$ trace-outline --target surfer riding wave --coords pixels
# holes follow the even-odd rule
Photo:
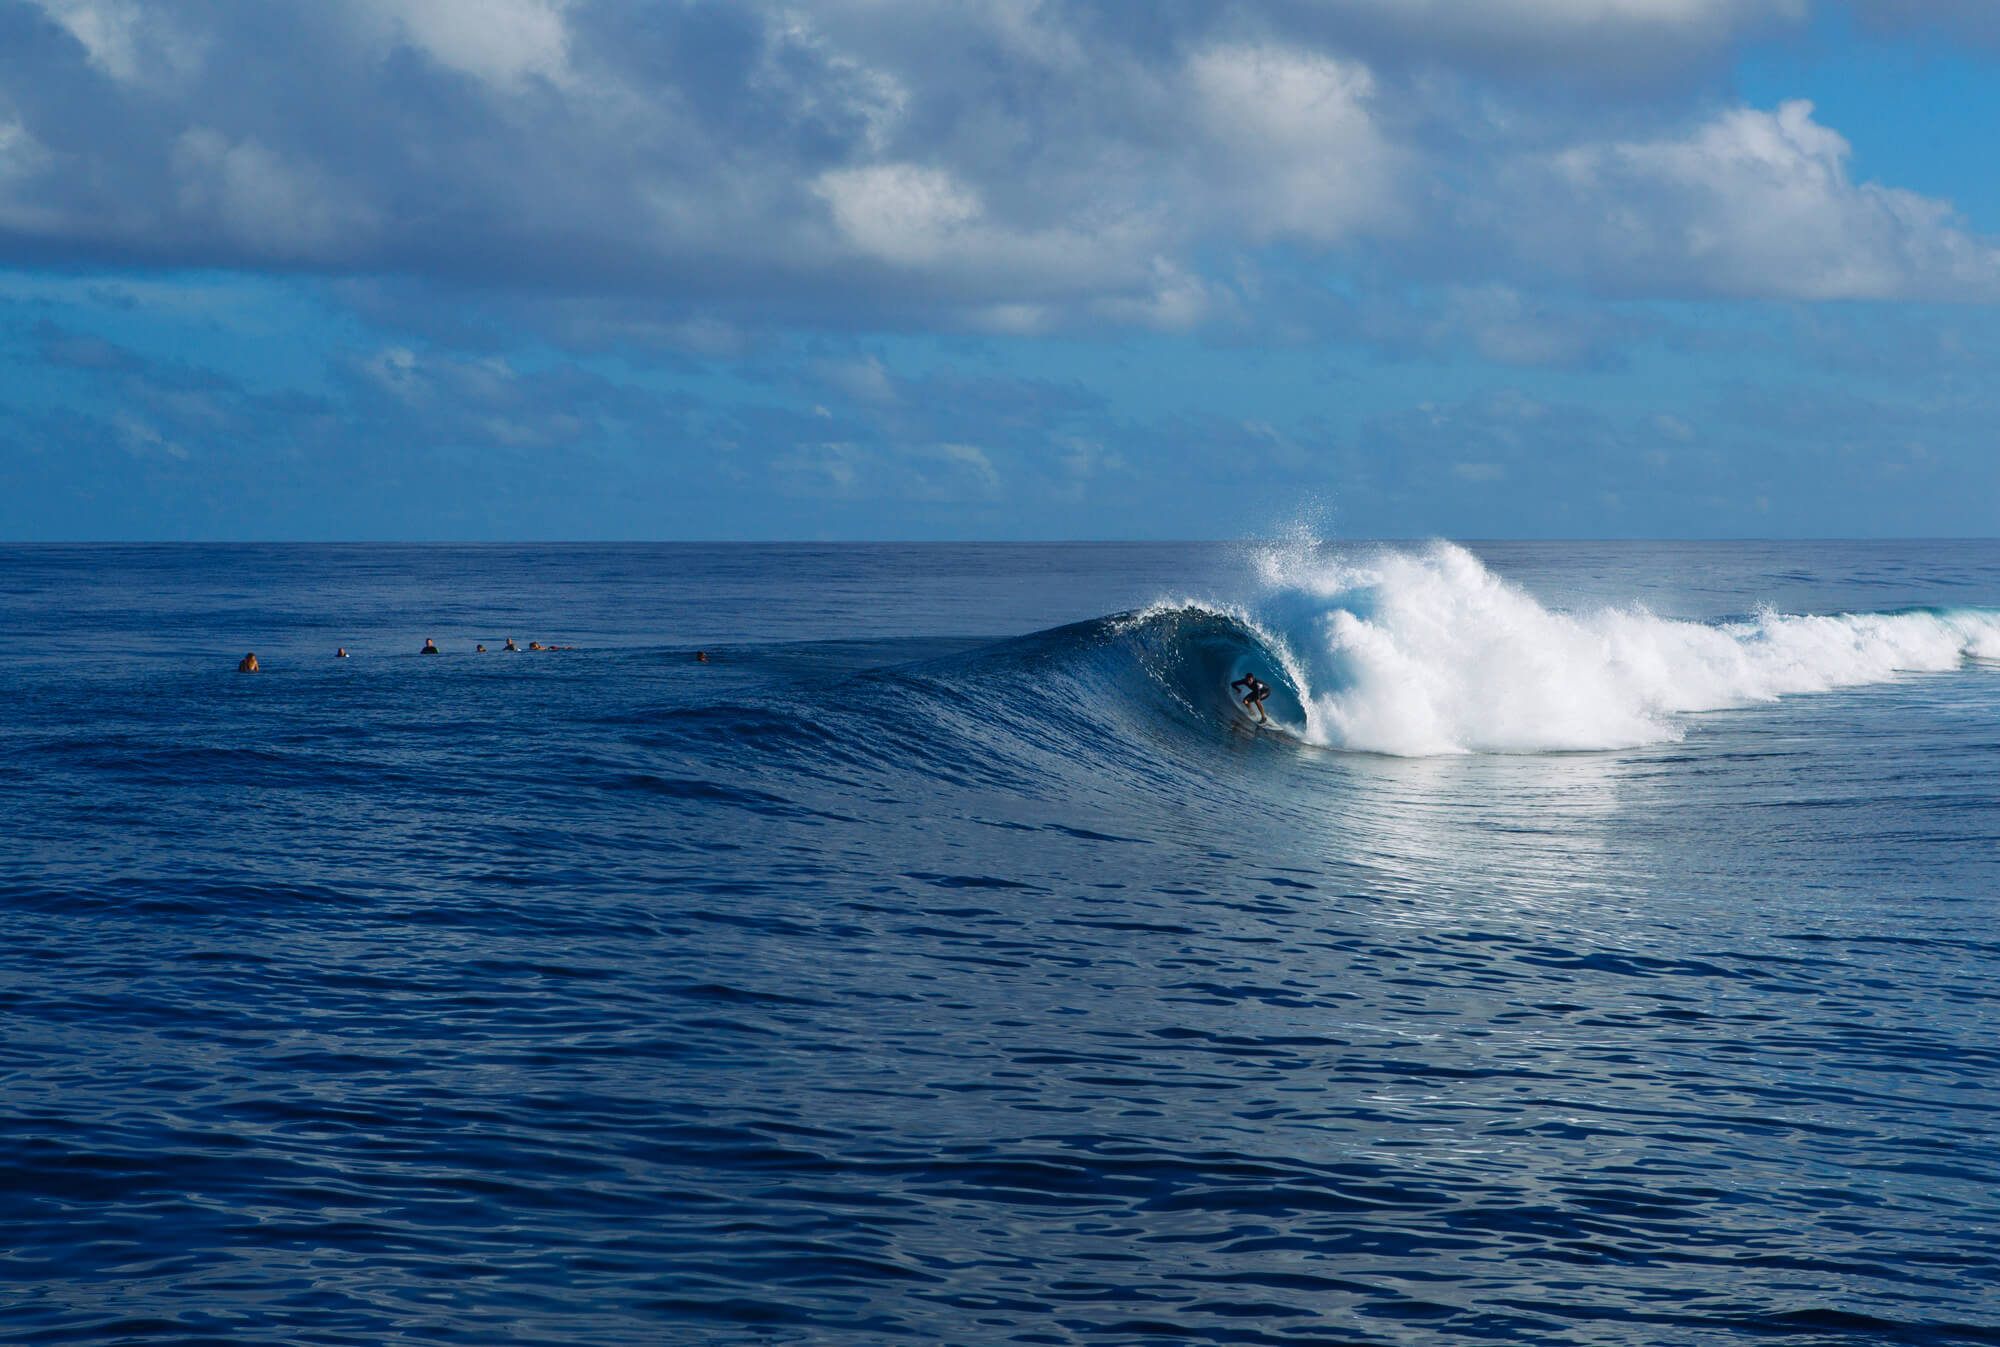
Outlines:
[[[1271,687],[1252,674],[1246,674],[1229,684],[1233,692],[1239,689],[1245,690],[1240,702],[1246,709],[1255,711],[1260,724],[1269,722],[1263,704],[1271,692]]]

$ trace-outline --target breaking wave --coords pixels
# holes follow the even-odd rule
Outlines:
[[[1361,557],[1327,557],[1306,546],[1274,550],[1260,558],[1261,592],[1249,610],[1292,664],[1305,713],[1304,738],[1329,747],[1402,755],[1614,749],[1679,739],[1684,715],[1956,668],[1967,658],[2000,659],[2000,612],[1972,609],[1804,615],[1764,611],[1747,620],[1711,623],[1661,618],[1637,606],[1570,612],[1556,610],[1494,574],[1463,547],[1440,543],[1418,551],[1384,550]]]

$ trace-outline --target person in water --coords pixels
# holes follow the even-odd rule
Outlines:
[[[503,648],[503,652],[519,652],[519,648],[513,638],[509,637],[505,641]]]
[[[349,658],[348,652],[342,646],[336,650],[336,658]]]
[[[1241,702],[1246,709],[1255,710],[1261,724],[1269,721],[1262,705],[1272,690],[1270,686],[1259,679],[1253,674],[1246,674],[1230,684],[1232,690],[1245,689]]]
[[[257,657],[254,653],[248,653],[238,664],[238,673],[252,673],[259,672],[260,668]]]
[[[434,640],[427,638],[423,648],[419,653],[429,655],[434,655],[443,653],[435,646]]]

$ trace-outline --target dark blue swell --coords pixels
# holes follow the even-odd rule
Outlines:
[[[1628,753],[1413,761],[1311,751],[1244,725],[1227,683],[1258,671],[1282,719],[1297,711],[1281,653],[1219,613],[1139,607],[1159,593],[1237,593],[1231,554],[1195,549],[383,549],[0,550],[0,626],[22,637],[0,678],[0,1192],[0,1344],[619,1347],[683,1344],[1928,1344],[2000,1342],[2000,1147],[1995,1140],[2000,705],[1990,667],[1704,718],[1683,743]],[[1994,603],[2000,550],[1757,545],[1695,557],[1718,611],[1754,610],[1780,574],[1811,573],[1833,609],[1888,563]],[[1637,588],[1681,553],[1600,545],[1520,554],[1561,581]],[[474,655],[510,632],[579,646],[557,655]]]

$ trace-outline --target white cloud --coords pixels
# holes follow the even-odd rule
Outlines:
[[[1802,24],[1811,11],[1810,0],[1319,0],[1320,31],[1331,37],[1347,32],[1362,48],[1397,61],[1425,67],[1484,72],[1599,89],[1658,90],[1721,67],[1733,42]]]
[[[1526,250],[1560,271],[1585,267],[1617,288],[1744,297],[1805,299],[2000,299],[2000,250],[1966,232],[1949,203],[1873,183],[1853,184],[1847,173],[1850,146],[1839,134],[1813,120],[1813,105],[1800,99],[1768,112],[1746,107],[1728,110],[1680,138],[1579,145],[1554,157],[1548,182],[1562,197],[1516,219]]]
[[[406,347],[390,347],[363,363],[364,371],[399,400],[408,403],[416,402],[425,395],[426,387],[416,354]]]
[[[116,81],[135,82],[154,74],[184,78],[194,73],[201,61],[206,43],[174,24],[163,9],[144,7],[136,0],[34,0],[41,8],[84,47],[92,64]]]
[[[382,32],[421,50],[444,67],[496,84],[512,83],[535,75],[560,83],[569,79],[569,35],[564,16],[571,0],[361,0],[362,10]]]
[[[973,330],[1001,336],[1032,336],[1044,334],[1056,329],[1058,314],[1047,306],[1014,302],[1004,302],[973,307],[965,316],[966,325]]]
[[[1234,318],[1261,340],[1312,340],[1340,324],[1401,351],[1464,351],[1516,365],[1601,365],[1632,330],[1547,294],[1550,285],[1635,297],[2000,298],[1996,252],[1937,199],[1850,178],[1848,145],[1802,103],[1702,114],[1697,82],[1628,87],[1653,53],[1725,55],[1744,34],[1799,17],[1801,0],[1340,0],[1261,7],[1146,7],[977,0],[946,9],[893,0],[626,7],[599,0],[330,0],[311,6],[169,6],[134,0],[34,0],[59,23],[25,26],[26,52],[0,72],[0,262],[175,267],[308,265],[348,277],[393,277],[431,295],[474,291],[563,344],[740,355],[786,324],[948,329],[1026,335],[1105,327],[1187,331]],[[1368,300],[1406,285],[1429,286],[1426,308],[1380,323]],[[210,53],[179,83],[157,79],[174,44]],[[1549,96],[1549,69],[1602,73],[1601,84]],[[290,79],[271,53],[310,50],[313,78]]]
[[[848,241],[862,253],[897,265],[920,266],[935,261],[964,237],[966,229],[984,213],[977,196],[943,170],[910,164],[886,164],[827,172],[816,181],[814,191],[827,202],[837,226]]]
[[[259,257],[283,260],[313,260],[351,252],[356,236],[374,229],[373,211],[347,197],[321,173],[309,166],[289,164],[254,138],[234,142],[215,130],[197,127],[180,134],[173,148],[173,167],[178,186],[178,206],[189,216],[212,218],[224,233]]]
[[[125,449],[135,457],[145,457],[157,454],[184,461],[190,458],[189,451],[179,442],[168,438],[155,426],[128,412],[118,411],[111,419],[111,425]]]
[[[1098,440],[1079,436],[1063,436],[1056,440],[1061,476],[1053,490],[1054,499],[1063,504],[1080,504],[1087,499],[1092,483],[1106,476],[1132,473],[1132,467],[1122,456]]]
[[[1188,75],[1196,106],[1195,119],[1218,153],[1203,172],[1213,196],[1256,238],[1295,237],[1323,243],[1336,241],[1360,226],[1384,222],[1393,215],[1396,156],[1370,113],[1375,80],[1365,66],[1323,55],[1280,48],[1232,45],[1209,48],[1191,58]]]
[[[1581,311],[1552,309],[1535,303],[1512,286],[1494,284],[1475,287],[1453,287],[1447,290],[1444,327],[1469,339],[1474,350],[1485,360],[1509,366],[1579,366],[1601,359],[1612,339],[1623,335],[1617,322],[1595,308]]]
[[[491,409],[519,400],[520,376],[507,360],[496,357],[465,359],[420,355],[404,346],[386,348],[361,364],[361,371],[400,402],[413,408],[440,401],[471,408],[483,416]]]
[[[138,67],[137,43],[134,31],[139,19],[138,6],[130,0],[37,0],[43,9],[74,36],[86,49],[93,64],[115,78],[130,79],[136,75]]]
[[[872,66],[836,46],[805,14],[795,10],[778,13],[767,33],[765,48],[752,80],[760,90],[795,105],[806,118],[853,118],[864,127],[863,143],[871,155],[885,155],[912,99],[908,84],[894,71]]]
[[[774,460],[771,465],[776,483],[789,494],[846,497],[858,495],[864,472],[870,464],[872,455],[851,442],[830,441],[797,445],[788,453]]]
[[[933,500],[991,500],[1001,494],[1001,479],[985,451],[973,445],[958,443],[944,443],[913,451],[916,461],[907,479],[907,489],[921,498]]]
[[[1680,443],[1690,443],[1697,437],[1694,430],[1684,419],[1669,413],[1661,413],[1654,416],[1652,423],[1654,429],[1660,434]]]
[[[47,159],[47,152],[34,137],[30,135],[19,120],[0,122],[0,182],[23,176],[42,167]]]
[[[1460,0],[1331,0],[1336,8],[1393,12],[1404,22],[1416,25],[1473,24],[1483,27],[1536,31],[1599,31],[1622,27],[1685,29],[1722,29],[1775,14],[1795,18],[1805,15],[1807,0],[1483,0],[1478,6],[1467,6]]]
[[[814,363],[813,372],[822,383],[838,390],[851,400],[877,406],[892,406],[900,400],[893,378],[879,358],[869,357],[864,359],[845,361],[819,361]]]
[[[1065,219],[1006,222],[992,218],[978,192],[945,169],[904,162],[832,170],[817,177],[811,189],[826,205],[840,241],[855,254],[906,272],[933,277],[952,290],[990,293],[1040,292],[1043,301],[1020,298],[964,306],[958,318],[967,325],[989,331],[1035,332],[1068,315],[1072,301],[1097,302],[1100,314],[1160,327],[1187,327],[1206,305],[1203,286],[1172,263],[1139,251],[1152,240],[1150,221],[1108,214],[1096,221]]]
[[[1144,327],[1162,331],[1186,331],[1195,327],[1212,314],[1216,305],[1211,289],[1205,281],[1170,258],[1162,256],[1153,260],[1149,286],[1136,293],[1118,294],[1099,299],[1094,309],[1097,313],[1116,324]]]
[[[950,442],[879,448],[844,440],[799,443],[771,462],[771,477],[787,494],[857,500],[867,499],[969,504],[995,501],[1003,494],[1002,479],[986,450],[968,443]]]
[[[346,386],[374,421],[403,425],[420,440],[435,446],[473,447],[504,451],[561,446],[574,449],[595,442],[607,424],[626,421],[642,403],[574,365],[525,370],[500,357],[466,358],[392,345],[346,367]]]

